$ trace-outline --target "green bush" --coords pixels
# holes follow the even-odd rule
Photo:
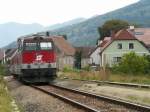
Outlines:
[[[4,66],[0,64],[0,76],[4,76],[5,74],[5,70]]]
[[[148,60],[144,57],[146,56],[141,56],[137,55],[133,52],[129,52],[131,53],[124,54],[120,62],[121,63],[117,63],[119,64],[113,66],[114,71],[125,73],[134,74],[142,73],[146,73],[148,68],[149,64]]]
[[[63,70],[64,73],[71,72],[78,72],[78,73],[82,70],[72,68],[70,67],[64,67]]]
[[[86,66],[82,68],[82,70],[89,71],[91,70],[90,66]]]

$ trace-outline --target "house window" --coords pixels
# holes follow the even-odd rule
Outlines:
[[[134,49],[134,44],[133,43],[129,43],[129,49]]]
[[[114,57],[113,59],[114,63],[117,63],[121,61],[121,57]]]
[[[122,49],[122,44],[120,43],[118,43],[118,47],[117,45],[118,49]]]

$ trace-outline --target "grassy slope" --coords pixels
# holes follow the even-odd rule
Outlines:
[[[0,66],[0,112],[11,112],[13,108],[11,104],[12,100],[11,97],[8,92],[6,88],[6,85],[3,79],[4,72],[4,68],[1,64]]]
[[[133,83],[146,84],[150,84],[150,75],[143,74],[139,75],[141,74],[137,75],[127,74],[114,74],[108,71],[104,72],[105,71],[89,72],[84,71],[80,72],[77,72],[71,71],[69,72],[65,72],[58,76],[61,78],[64,77],[79,79],[94,80],[99,80],[103,81],[101,80],[108,81],[120,82],[129,83]]]
[[[11,104],[11,100],[12,101],[10,96],[7,90],[6,91],[6,86],[1,76],[0,79],[0,112],[11,112],[13,108]]]

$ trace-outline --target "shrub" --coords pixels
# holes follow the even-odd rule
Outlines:
[[[70,67],[64,67],[63,70],[64,73],[71,72],[80,72],[80,70],[79,69],[75,69]]]
[[[90,66],[86,66],[82,68],[82,69],[86,71],[90,71],[91,70]]]
[[[4,66],[0,64],[0,76],[4,76],[5,74],[5,70]]]
[[[129,52],[131,53],[124,54],[119,64],[118,65],[114,65],[114,67],[113,67],[115,71],[126,73],[134,74],[139,73],[146,73],[147,71],[147,70],[149,63],[147,59],[146,60],[145,56],[141,56],[137,55],[133,52]]]

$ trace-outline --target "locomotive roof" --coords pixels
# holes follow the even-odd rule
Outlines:
[[[22,40],[25,42],[38,42],[45,41],[50,42],[48,41],[53,41],[52,37],[53,38],[61,37],[59,36],[51,36],[47,37],[43,36],[30,36],[32,37],[21,38],[17,39],[19,40],[17,41]]]
[[[66,40],[65,40],[63,36],[48,36],[50,37],[42,36],[29,36],[27,37],[23,37],[18,39],[18,41],[30,42],[34,42],[37,41],[35,42],[46,41],[52,41],[57,48],[66,55],[73,56],[75,52],[75,48]]]

